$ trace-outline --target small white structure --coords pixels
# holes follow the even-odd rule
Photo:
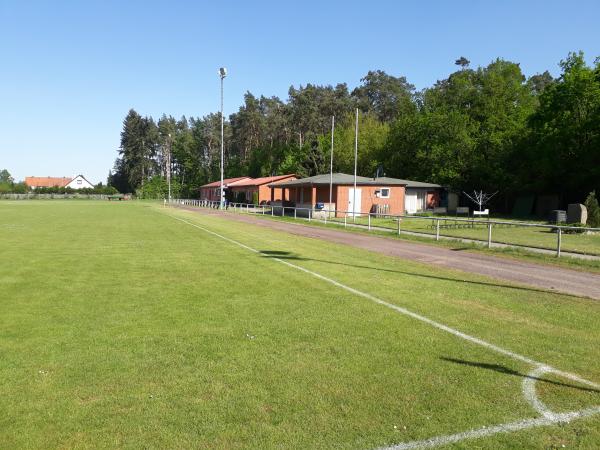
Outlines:
[[[69,187],[73,189],[95,188],[94,187],[83,175],[78,175],[68,182],[65,187]]]

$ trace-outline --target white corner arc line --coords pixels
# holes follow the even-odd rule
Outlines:
[[[551,372],[589,386],[600,389],[600,384],[582,378],[575,374],[565,372],[527,357],[495,345],[483,340],[467,334],[404,308],[387,302],[367,293],[358,290],[305,268],[276,257],[269,258],[287,266],[306,273],[356,295],[428,324],[436,328],[519,361],[535,366],[534,370],[528,375],[532,383],[526,387],[524,381],[523,388],[524,396],[542,417],[496,425],[450,435],[440,436],[418,441],[405,442],[387,447],[382,447],[378,450],[405,450],[421,448],[430,448],[453,443],[469,439],[474,439],[489,436],[495,434],[513,432],[535,427],[552,425],[558,423],[567,423],[575,419],[592,416],[600,413],[600,406],[581,410],[563,413],[552,413],[535,395],[534,378],[542,373]],[[254,253],[269,256],[265,253],[208,229],[180,218],[169,215],[173,219],[180,221]]]
[[[539,366],[535,368],[523,378],[522,387],[522,391],[524,396],[531,405],[541,416],[552,419],[556,417],[556,414],[549,409],[539,398],[536,392],[535,385],[538,377],[549,372],[549,368],[545,366]]]

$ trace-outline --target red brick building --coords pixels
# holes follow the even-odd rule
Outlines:
[[[306,209],[306,216],[310,208],[314,215],[325,214],[331,211],[337,211],[337,216],[372,213],[398,215],[417,212],[438,206],[442,187],[438,185],[385,177],[374,178],[356,177],[356,197],[354,193],[354,176],[341,173],[337,173],[332,176],[330,204],[330,175],[326,174],[300,179],[270,184],[272,191],[271,201],[276,205],[282,205],[275,198],[275,189],[283,191],[281,195],[287,205]],[[411,203],[411,211],[407,211],[406,199],[407,195]]]
[[[203,200],[214,201],[218,202],[220,197],[220,191],[221,181],[219,180],[204,185],[200,187],[200,199]],[[227,189],[239,182],[250,179],[250,177],[237,177],[235,178],[228,178],[223,180],[223,185],[224,189]]]
[[[282,175],[257,178],[249,178],[231,184],[229,189],[232,190],[234,202],[249,203],[265,204],[271,201],[289,200],[289,197],[283,197],[282,189],[278,188],[271,189],[270,184],[275,183],[296,180],[295,174]]]

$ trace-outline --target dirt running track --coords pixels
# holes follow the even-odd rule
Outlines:
[[[206,215],[217,215],[234,221],[248,223],[306,237],[347,245],[396,257],[408,259],[437,266],[470,272],[517,284],[527,285],[546,290],[558,291],[568,294],[600,299],[600,275],[579,271],[468,252],[463,252],[435,246],[376,236],[370,236],[345,231],[272,220],[255,216],[237,215],[216,210],[191,208],[184,209]]]

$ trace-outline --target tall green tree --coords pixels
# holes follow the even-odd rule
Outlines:
[[[381,70],[369,71],[366,76],[361,79],[362,85],[353,90],[352,94],[358,107],[364,112],[374,114],[381,122],[390,122],[396,119],[403,114],[410,114],[414,112],[416,106],[414,100],[415,89],[414,85],[408,83],[405,77],[394,77]]]
[[[159,164],[156,158],[158,153],[159,139],[158,129],[153,119],[149,117],[141,117],[133,108],[127,115],[123,123],[123,129],[121,133],[121,143],[119,154],[121,161],[118,165],[115,165],[115,170],[122,171],[127,179],[130,188],[134,190],[139,187],[143,187],[144,182],[156,174],[159,170]]]
[[[544,89],[539,98],[540,106],[530,119],[530,136],[527,154],[529,167],[536,167],[536,177],[531,186],[539,191],[559,192],[572,201],[581,201],[587,193],[593,190],[600,190],[600,61],[596,60],[595,66],[591,67],[586,64],[583,53],[569,53],[567,58],[560,63],[563,72],[560,77]]]
[[[9,172],[5,169],[4,169],[0,171],[0,183],[6,183],[8,184],[13,182],[14,181],[13,178]]]

